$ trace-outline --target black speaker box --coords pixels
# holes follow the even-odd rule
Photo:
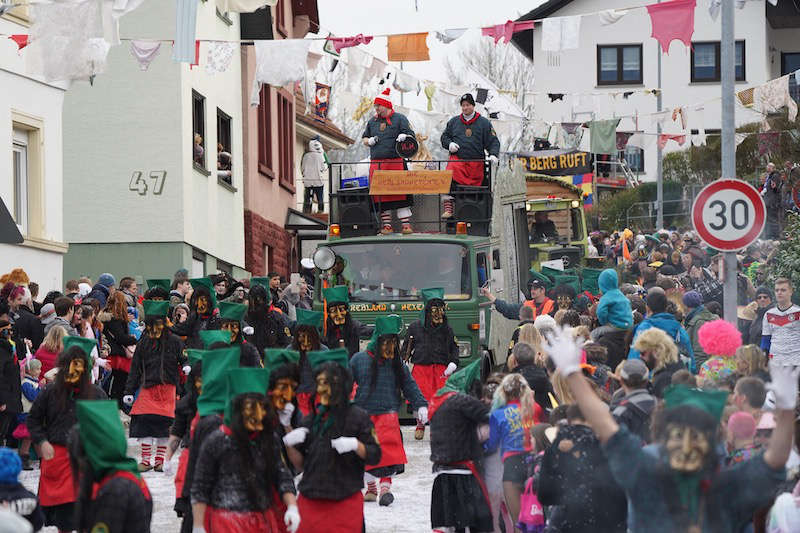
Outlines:
[[[352,237],[374,235],[378,233],[377,217],[373,211],[373,205],[366,189],[357,191],[349,192],[345,190],[341,190],[337,193],[338,205],[338,212],[333,220],[339,220],[341,237]]]

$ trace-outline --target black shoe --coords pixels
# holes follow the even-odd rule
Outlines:
[[[391,492],[387,492],[383,494],[382,494],[379,499],[379,505],[382,506],[388,506],[392,504],[394,500],[394,497]]]
[[[23,455],[21,456],[22,462],[22,470],[29,471],[34,470],[34,468],[31,463],[29,455]]]

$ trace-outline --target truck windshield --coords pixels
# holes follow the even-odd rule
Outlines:
[[[418,299],[422,288],[443,287],[446,300],[467,300],[472,296],[468,247],[458,244],[423,242],[413,242],[405,243],[393,242],[379,243],[368,243],[330,245],[337,256],[342,258],[344,267],[341,273],[336,276],[337,282],[350,285],[351,301],[401,301]]]

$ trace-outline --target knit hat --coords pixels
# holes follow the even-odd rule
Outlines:
[[[10,485],[18,482],[18,476],[22,467],[22,463],[19,455],[14,451],[6,447],[0,447],[0,484]]]
[[[716,355],[726,357],[730,357],[734,356],[736,351],[742,344],[742,340],[741,333],[737,327],[726,321],[720,319],[704,323],[698,331],[698,341],[704,352],[710,356]]]
[[[198,413],[201,417],[213,414],[219,414],[223,412],[227,403],[227,390],[226,375],[229,370],[239,367],[240,351],[237,346],[205,351],[202,357],[202,390],[197,402]]]
[[[534,321],[534,325],[540,333],[544,329],[555,329],[557,325],[555,319],[551,316],[547,314],[544,314],[537,317]]]
[[[380,105],[389,109],[393,109],[390,92],[390,88],[386,87],[374,100],[374,105]]]
[[[109,273],[102,273],[98,279],[98,283],[103,286],[108,287],[113,287],[116,283],[115,279],[113,275]]]
[[[682,300],[684,305],[688,307],[695,308],[700,307],[703,303],[703,297],[698,291],[692,290],[685,293]]]
[[[728,431],[733,438],[738,440],[752,438],[756,432],[756,421],[751,414],[743,411],[739,411],[731,415],[728,421]]]
[[[266,348],[264,354],[264,366],[272,372],[277,368],[283,365],[293,363],[298,363],[300,358],[299,352],[283,348]]]
[[[241,322],[243,319],[247,311],[247,306],[243,304],[228,302],[220,302],[219,307],[220,314],[219,315],[219,319],[223,321],[228,321]]]
[[[158,287],[162,288],[168,292],[171,290],[171,284],[170,280],[166,279],[147,279],[146,281],[149,289],[153,288]]]
[[[124,429],[120,420],[117,402],[113,400],[77,400],[76,405],[76,416],[78,424],[78,432],[82,446],[93,471],[95,481],[99,481],[108,474],[117,471],[126,471],[140,478],[137,461],[127,456],[127,441]]]
[[[328,306],[329,306],[335,303],[340,303],[349,304],[349,298],[348,287],[344,285],[337,286],[323,289],[323,296]]]
[[[269,379],[270,371],[265,368],[233,368],[228,370],[225,376],[226,388],[226,403],[224,411],[224,424],[230,426],[233,414],[233,403],[236,397],[243,394],[252,393],[257,393],[266,395],[269,384]],[[205,379],[203,387],[205,388]]]
[[[164,318],[168,314],[169,308],[169,301],[153,300],[144,300],[142,303],[145,317]]]
[[[334,362],[339,364],[345,368],[349,368],[349,356],[347,351],[344,347],[332,350],[323,350],[308,352],[307,355],[309,363],[313,369],[325,362]]]
[[[210,346],[218,342],[222,342],[226,344],[231,344],[231,332],[226,330],[200,330],[199,335],[200,339],[205,349],[208,350]]]
[[[474,98],[471,93],[466,93],[461,96],[459,100],[459,104],[463,103],[465,101],[474,106],[475,102]]]
[[[770,299],[774,300],[774,296],[771,290],[767,287],[763,286],[759,286],[756,290],[756,298],[760,295],[766,295],[770,297]]]
[[[48,303],[43,306],[40,311],[40,320],[43,325],[47,325],[54,321],[56,317],[54,305],[53,303]]]

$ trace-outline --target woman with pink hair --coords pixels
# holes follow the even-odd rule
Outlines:
[[[698,340],[705,353],[709,355],[709,359],[701,366],[698,377],[702,383],[718,384],[735,373],[737,369],[735,355],[736,351],[742,344],[741,334],[737,327],[722,319],[705,323],[698,331]]]

